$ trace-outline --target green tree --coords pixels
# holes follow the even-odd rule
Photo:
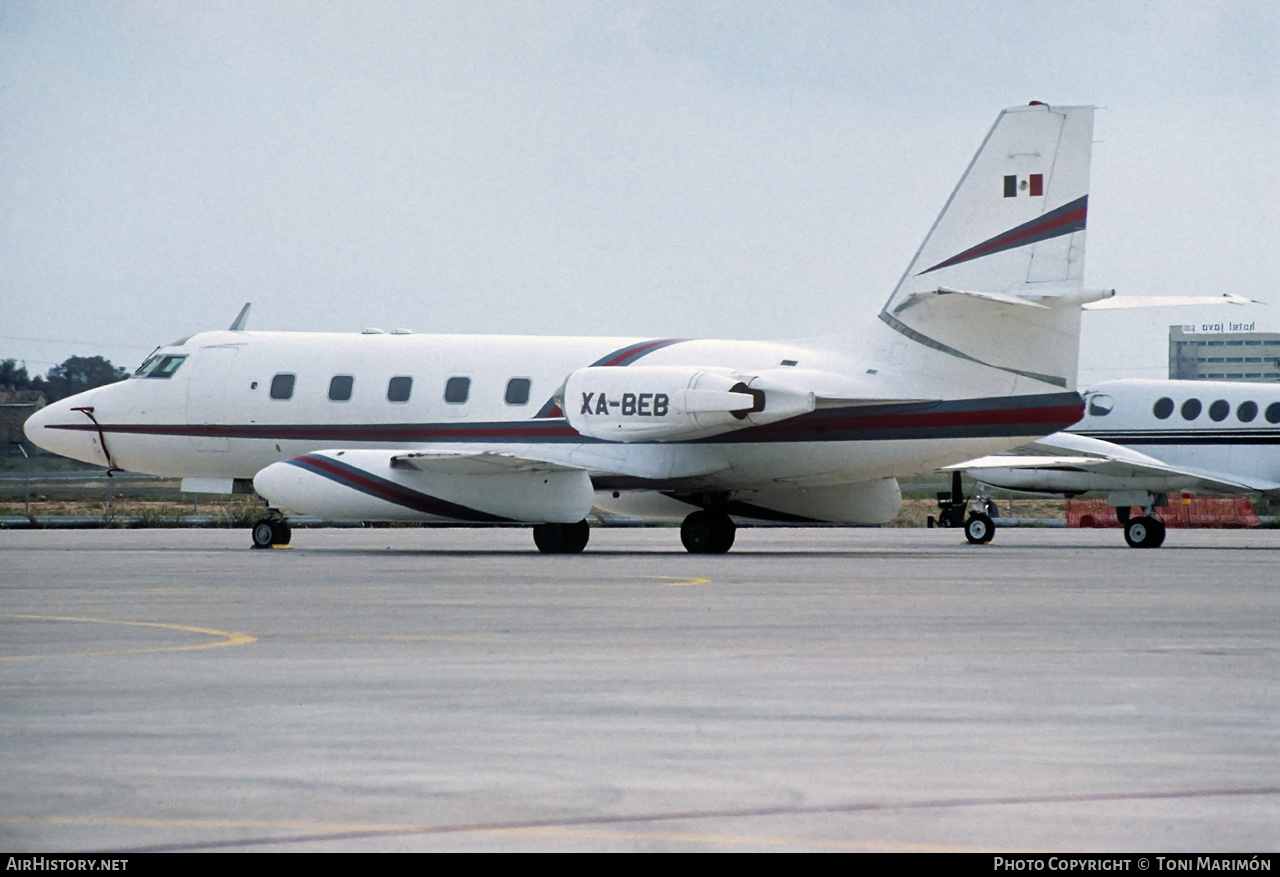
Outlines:
[[[32,381],[24,365],[20,367],[15,359],[6,359],[0,362],[0,387],[7,387],[11,386],[16,390],[24,390],[31,389]]]
[[[115,366],[102,356],[86,357],[72,356],[61,364],[50,369],[47,376],[45,391],[51,402],[91,389],[119,381],[128,376],[128,369]]]

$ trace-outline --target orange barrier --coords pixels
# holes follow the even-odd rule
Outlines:
[[[1260,527],[1260,520],[1246,497],[1215,497],[1184,495],[1170,498],[1169,506],[1157,509],[1157,513],[1168,528],[1197,528],[1238,529]],[[1102,499],[1082,500],[1069,498],[1066,503],[1066,526],[1070,528],[1121,528],[1114,508],[1108,507]],[[1140,516],[1141,510],[1133,507],[1131,516]]]

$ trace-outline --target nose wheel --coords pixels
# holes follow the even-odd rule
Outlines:
[[[985,514],[973,514],[967,520],[964,528],[967,541],[971,544],[987,544],[994,538],[995,527],[991,518]]]

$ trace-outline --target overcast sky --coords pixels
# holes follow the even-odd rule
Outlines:
[[[71,355],[101,354],[132,368],[154,347],[199,330],[227,327],[245,301],[254,302],[250,328],[354,331],[371,326],[430,332],[795,337],[855,328],[880,308],[1000,109],[1030,101],[1097,104],[1086,281],[1127,295],[1238,292],[1272,305],[1089,317],[1084,377],[1107,371],[1164,376],[1168,324],[1232,318],[1280,332],[1280,173],[1280,3],[1260,2],[646,2],[82,2],[1,2],[0,17],[0,358],[17,357],[38,374]]]

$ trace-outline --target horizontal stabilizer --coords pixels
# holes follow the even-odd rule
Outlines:
[[[1229,304],[1240,305],[1265,303],[1235,294],[1226,293],[1220,296],[1131,296],[1112,298],[1085,304],[1084,307],[1089,310],[1126,309],[1192,305],[1214,305]]]

